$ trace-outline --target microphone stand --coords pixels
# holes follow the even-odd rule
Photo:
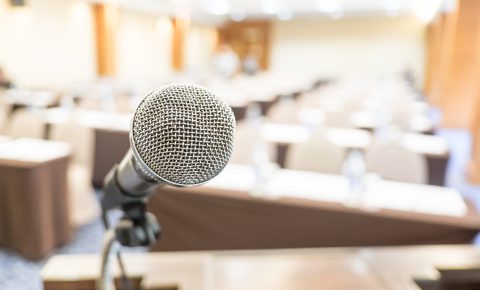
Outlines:
[[[112,229],[108,229],[104,235],[104,242],[101,255],[101,273],[99,278],[97,282],[97,290],[111,290],[115,289],[112,276],[111,269],[111,258],[114,253],[118,253],[119,245],[116,239],[115,233]]]
[[[150,246],[159,239],[161,230],[158,222],[156,218],[153,214],[146,211],[146,203],[143,201],[133,201],[122,205],[124,215],[118,223],[113,229],[109,228],[106,217],[107,211],[103,209],[104,222],[108,230],[104,233],[104,242],[102,251],[100,276],[97,282],[97,290],[115,290],[113,279],[111,272],[111,258],[116,252],[120,268],[123,269],[123,265],[119,251],[121,246],[133,247],[142,246]]]

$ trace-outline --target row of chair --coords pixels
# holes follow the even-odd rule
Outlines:
[[[376,173],[386,179],[416,183],[426,183],[428,178],[426,158],[422,155],[411,151],[395,140],[374,142],[370,148],[365,152],[365,164],[367,171]],[[312,171],[331,174],[341,174],[347,155],[347,150],[331,142],[327,137],[324,131],[320,130],[307,141],[303,143],[295,144],[291,144],[288,149],[285,163],[285,167],[290,169]],[[237,126],[235,146],[231,162],[242,164],[251,164],[255,155],[259,149],[264,150],[264,154],[269,157],[269,161],[275,161],[277,147],[273,144],[268,144],[258,145],[263,142],[259,124],[244,121],[239,123]]]
[[[19,109],[14,112],[10,118],[6,118],[5,110],[1,110],[0,123],[4,125],[2,133],[12,138],[28,138],[45,139],[65,142],[70,145],[72,152],[72,157],[70,161],[68,175],[68,189],[71,217],[72,222],[76,226],[88,223],[97,217],[99,213],[98,203],[95,198],[94,191],[91,183],[92,177],[93,163],[94,133],[92,129],[78,124],[75,120],[71,119],[64,123],[58,124],[47,125],[37,112],[24,109]]]

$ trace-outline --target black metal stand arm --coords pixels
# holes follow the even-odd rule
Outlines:
[[[104,244],[102,252],[101,269],[101,274],[97,282],[97,290],[115,290],[111,273],[111,256],[117,255],[120,268],[124,272],[123,263],[120,254],[120,245],[128,247],[151,246],[160,238],[161,228],[156,218],[153,214],[146,211],[146,198],[153,192],[146,192],[137,196],[130,196],[122,191],[116,179],[116,178],[105,178],[110,181],[104,185],[101,201],[103,220],[107,230],[104,236]],[[116,207],[120,205],[124,214],[119,221],[112,229],[109,225],[108,218],[108,211]],[[110,171],[109,175],[113,174],[114,177],[116,170],[116,166]],[[125,274],[125,280],[128,280]]]

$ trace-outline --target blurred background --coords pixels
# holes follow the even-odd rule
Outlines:
[[[158,216],[164,236],[151,251],[215,250],[437,244],[474,244],[480,224],[477,208],[480,204],[480,1],[471,0],[66,0],[0,0],[0,289],[44,289],[40,271],[53,255],[100,253],[103,230],[99,217],[98,197],[104,177],[129,149],[128,135],[132,113],[147,93],[169,83],[192,82],[209,88],[228,103],[235,114],[237,125],[234,151],[229,166],[217,177],[200,189],[162,189],[149,201],[150,210]]]

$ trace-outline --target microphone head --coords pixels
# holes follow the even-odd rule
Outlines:
[[[189,84],[173,84],[161,88],[150,93],[141,101],[134,114],[130,137],[133,154],[140,168],[150,179],[176,186],[191,186],[203,184],[220,173],[228,162],[232,153],[235,128],[235,119],[233,113],[227,104],[211,91],[200,86]]]

